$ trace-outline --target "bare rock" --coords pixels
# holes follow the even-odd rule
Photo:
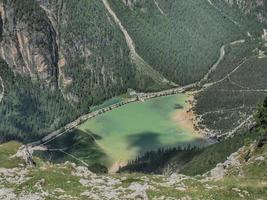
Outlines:
[[[0,191],[0,199],[10,200],[14,200],[16,198],[16,194],[15,194],[13,189],[3,188],[1,188]]]

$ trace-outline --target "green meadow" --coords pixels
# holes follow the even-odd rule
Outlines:
[[[155,150],[159,148],[165,148],[177,146],[198,145],[202,145],[204,141],[191,131],[179,126],[179,122],[173,120],[173,115],[180,109],[185,109],[187,97],[185,94],[178,94],[176,95],[157,98],[142,102],[131,103],[91,119],[79,126],[80,130],[95,137],[96,143],[107,156],[103,158],[106,160],[104,162],[107,167],[111,167],[112,165],[125,163],[129,160],[133,159],[138,155],[151,150]]]

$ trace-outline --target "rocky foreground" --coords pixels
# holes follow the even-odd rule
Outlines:
[[[20,145],[14,142],[4,144],[0,145],[0,156],[1,160],[0,167],[0,199],[11,200],[17,199],[22,200],[69,199],[87,199],[98,200],[112,199],[116,200],[121,199],[168,199],[170,200],[181,199],[185,200],[198,199],[266,199],[267,193],[267,146],[258,147],[256,143],[243,147],[233,154],[223,163],[218,164],[215,169],[201,176],[191,177],[179,174],[173,174],[169,176],[157,175],[133,174],[101,175],[93,173],[83,166],[78,166],[73,163],[67,162],[63,164],[53,164],[45,162],[35,157],[36,167],[25,167],[22,159],[13,156]]]

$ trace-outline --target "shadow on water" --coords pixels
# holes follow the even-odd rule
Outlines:
[[[183,107],[183,106],[179,104],[175,104],[174,107],[175,110],[180,109],[184,108]]]
[[[80,160],[88,164],[90,170],[96,173],[107,173],[108,169],[104,166],[107,166],[108,155],[106,155],[98,145],[95,141],[103,139],[102,137],[88,130],[83,131],[76,129],[72,131],[59,137],[47,144],[48,151],[40,152],[35,152],[35,155],[54,163],[62,163],[66,161],[70,161],[78,164],[79,165],[84,165]],[[161,150],[171,148],[160,142],[160,133],[154,132],[141,132],[128,136],[129,149],[134,148],[138,149],[137,155],[139,157],[146,154],[148,152]],[[201,139],[196,139],[188,143],[180,142],[171,147],[178,147],[187,148],[190,144],[190,148],[194,146],[201,146],[205,145],[205,140]],[[164,154],[164,160],[168,159],[168,155]],[[150,165],[147,169],[151,170]],[[188,157],[188,154],[185,155]]]
[[[133,147],[138,148],[138,156],[133,160],[128,162],[127,166],[120,168],[118,172],[132,172],[151,173],[162,174],[166,164],[170,161],[175,162],[176,167],[182,166],[191,161],[194,156],[198,155],[202,151],[200,150],[211,143],[207,139],[203,138],[196,138],[191,141],[187,142],[178,142],[171,146],[167,146],[160,142],[159,133],[146,132],[144,133],[139,133],[128,137],[130,143],[129,148]]]
[[[102,136],[98,136],[98,135],[91,132],[86,132],[76,129],[61,136],[50,142],[47,146],[49,150],[44,152],[36,152],[37,155],[45,159],[55,163],[61,163],[67,161],[75,162],[80,165],[84,164],[80,160],[88,164],[90,170],[94,172],[101,173],[106,173],[107,169],[105,166],[105,161],[107,156],[96,143],[96,140],[100,140]]]
[[[101,140],[102,138],[102,136],[96,134],[90,130],[89,129],[85,129],[87,130],[83,133],[89,134],[88,135],[93,138],[93,140],[97,141],[95,140]],[[81,129],[80,131],[82,132]]]
[[[129,148],[137,147],[139,149],[139,153],[143,153],[150,150],[155,148],[161,145],[160,139],[159,138],[160,134],[155,132],[143,132],[135,134],[128,136],[127,142],[128,140],[129,142]]]
[[[138,150],[138,155],[141,155],[149,151],[151,151],[161,149],[166,149],[170,148],[177,147],[184,149],[198,147],[196,148],[201,148],[205,146],[209,145],[209,141],[207,139],[203,138],[196,138],[191,141],[185,142],[178,142],[170,146],[168,146],[160,141],[160,135],[162,135],[162,134],[155,132],[140,132],[142,133],[138,133],[128,136],[127,142],[128,140],[129,144],[128,148],[137,148]]]

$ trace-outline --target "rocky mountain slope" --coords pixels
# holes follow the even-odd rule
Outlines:
[[[43,10],[38,5],[36,2],[19,1],[1,1],[0,7],[1,13],[1,58],[5,60],[14,73],[29,77],[33,80],[39,79],[44,84],[54,89],[57,88],[58,66],[58,56],[56,38],[56,33],[51,23]]]

